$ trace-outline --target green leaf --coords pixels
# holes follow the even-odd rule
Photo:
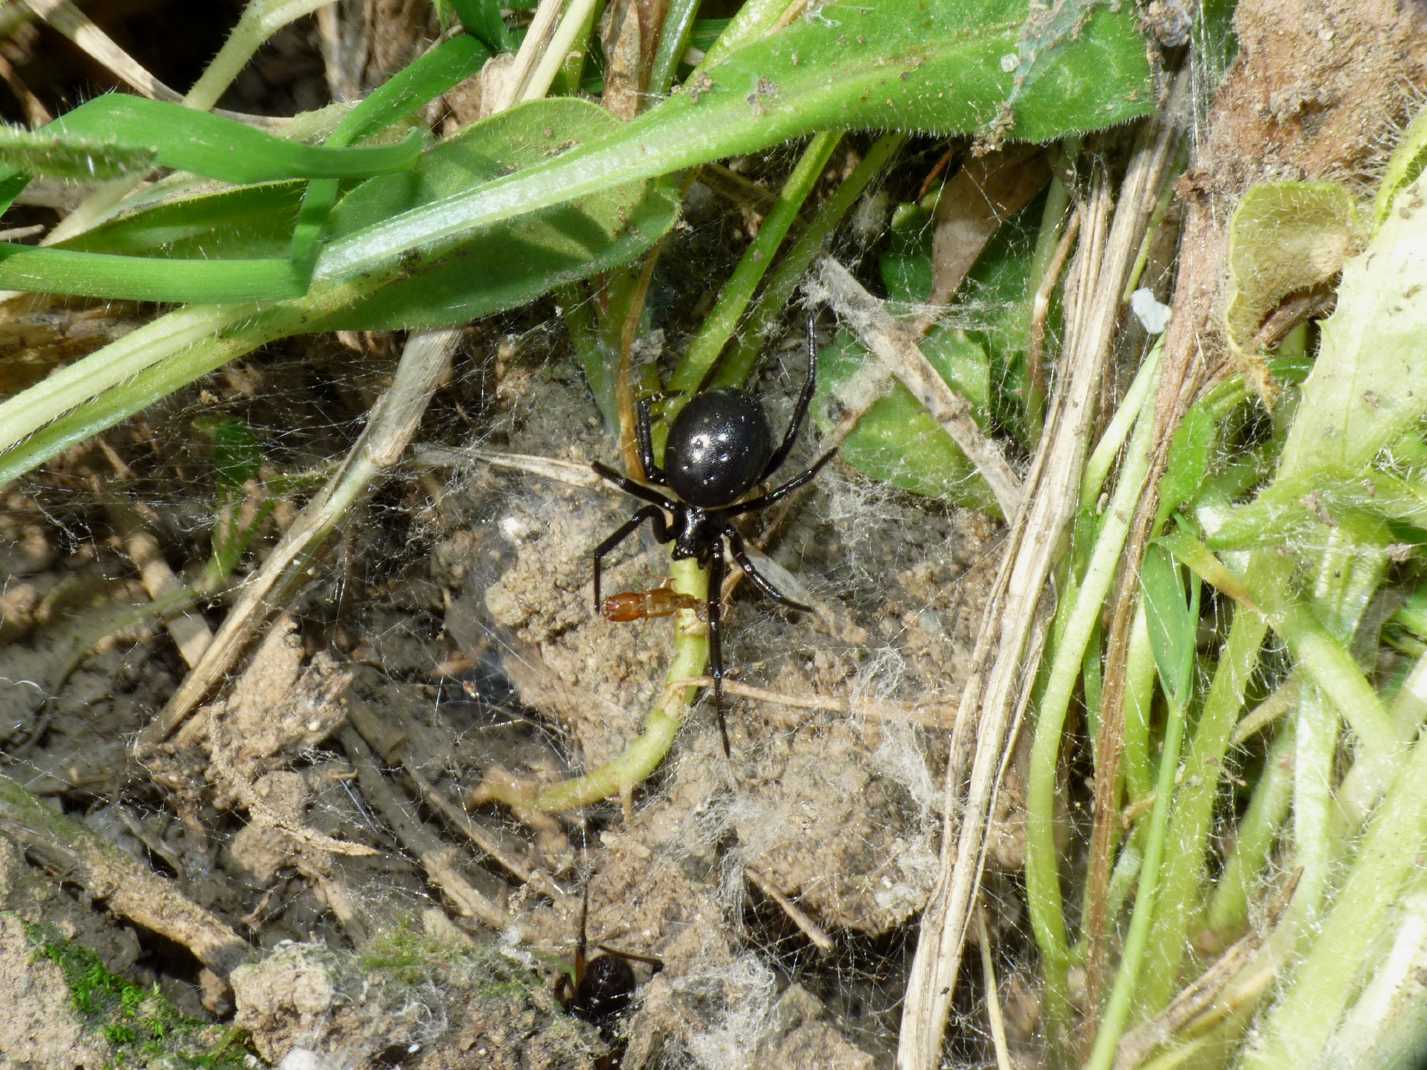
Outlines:
[[[1345,187],[1331,182],[1279,182],[1252,187],[1244,196],[1231,221],[1229,232],[1230,299],[1224,319],[1230,348],[1241,369],[1267,404],[1272,404],[1278,390],[1269,379],[1260,354],[1252,350],[1252,340],[1269,314],[1289,295],[1323,284],[1338,273],[1356,241],[1355,209],[1352,197]]]
[[[1351,472],[1362,469],[1406,434],[1420,428],[1427,406],[1427,302],[1427,174],[1408,186],[1365,250],[1345,264],[1335,312],[1323,322],[1320,353],[1302,389],[1299,411],[1287,434],[1278,479],[1292,479],[1322,468],[1335,468]]]
[[[841,447],[839,459],[872,479],[924,496],[940,498],[993,513],[997,508],[993,494],[951,438],[902,384],[893,382],[888,391],[869,406]],[[922,351],[952,389],[970,401],[984,418],[990,397],[989,366],[984,350],[963,331],[941,328],[933,331],[922,343]],[[826,416],[826,401],[836,397],[844,407],[860,404],[852,394],[860,389],[856,376],[873,358],[848,332],[842,332],[818,354],[818,400],[813,412],[821,430],[830,430],[834,421]]]
[[[501,3],[497,0],[443,0],[443,4],[447,4],[454,9],[464,29],[485,44],[493,51],[509,51],[513,47],[511,34],[501,15]]]
[[[358,104],[324,143],[326,147],[341,147],[394,123],[477,71],[490,54],[480,42],[467,35],[460,35],[445,42],[408,65]],[[314,179],[309,183],[292,236],[290,257],[303,280],[310,279],[332,208],[340,192],[337,179]]]
[[[0,158],[12,167],[26,172],[77,181],[102,181],[151,170],[158,155],[151,147],[117,144],[101,137],[65,137],[51,126],[33,131],[7,124],[0,126]],[[13,170],[6,178],[14,182],[19,176]]]
[[[403,170],[421,153],[421,137],[412,137],[397,146],[366,148],[321,148],[295,143],[219,115],[123,93],[111,93],[83,104],[36,131],[7,126],[7,160],[45,175],[46,160],[59,157],[62,174],[74,178],[72,165],[57,155],[64,146],[87,152],[100,145],[112,162],[132,158],[138,167],[171,167],[231,183],[262,183],[280,178],[352,178]],[[21,151],[26,144],[34,148],[28,154]]]
[[[206,260],[215,262],[247,258],[285,258],[304,193],[304,183],[291,181],[256,185],[193,196],[121,216],[54,247],[67,250],[175,260]],[[169,263],[170,274],[183,270]]]
[[[1173,436],[1164,474],[1159,485],[1160,502],[1157,515],[1157,528],[1182,505],[1195,499],[1207,478],[1218,431],[1217,415],[1209,405],[1195,405],[1190,407]]]
[[[1082,57],[1075,51],[1082,35],[1093,30],[1094,20],[1102,10],[1114,7],[1095,0],[1062,0],[1058,3],[1038,5],[1031,9],[1020,26],[1014,55],[1008,53],[1000,58],[1003,70],[1009,67],[1013,71],[1011,88],[994,121],[991,141],[997,143],[1007,136],[1020,140],[1050,140],[1025,132],[1027,106],[1032,113],[1059,94],[1075,94],[1079,88],[1077,80],[1085,75],[1074,72],[1075,63]],[[1113,63],[1113,53],[1108,49],[1105,55],[1106,63]]]
[[[1167,550],[1156,542],[1149,547],[1141,567],[1140,583],[1146,606],[1146,617],[1152,652],[1161,685],[1170,703],[1176,708],[1183,708],[1189,699],[1194,659],[1196,622],[1185,597],[1177,566]]]
[[[578,204],[561,204],[480,230],[459,250],[435,257],[412,254],[397,277],[370,300],[317,325],[312,329],[394,329],[454,325],[532,300],[552,288],[618,266],[649,247],[671,227],[678,211],[674,191],[663,184],[632,183],[581,199]],[[333,236],[359,232],[393,215],[466,189],[471,183],[505,173],[585,139],[620,128],[621,122],[594,104],[570,97],[531,102],[475,125],[429,152],[411,174],[371,179],[339,202],[330,223]]]
[[[189,259],[206,262],[262,258],[284,259],[292,246],[304,192],[330,185],[328,197],[335,200],[336,179],[307,183],[287,181],[198,194],[132,211],[57,246],[76,251],[142,256],[162,256],[171,261]],[[449,40],[406,67],[348,111],[326,142],[340,146],[377,132],[403,118],[478,69],[488,52],[477,42],[464,35]],[[325,226],[326,207],[308,204],[310,240]],[[169,264],[169,272],[179,285],[189,276],[186,265]],[[170,299],[184,299],[183,293],[169,294]]]
[[[103,143],[114,150],[153,153],[153,163],[233,183],[249,183],[301,177],[353,178],[397,171],[410,167],[421,151],[420,138],[415,136],[398,145],[356,148],[326,148],[291,142],[234,120],[173,104],[117,93],[96,98],[67,113],[35,133],[64,142]]]
[[[399,145],[371,148],[333,149],[290,143],[237,122],[183,107],[115,93],[90,102],[47,125],[39,134],[58,137],[62,143],[88,144],[100,139],[110,146],[153,150],[152,163],[235,182],[257,182],[297,176],[338,177],[369,175],[411,167],[421,151],[419,134]],[[223,261],[206,256],[187,262],[127,257],[0,242],[0,286],[22,290],[136,300],[228,303],[296,297],[306,291],[306,275],[286,259],[246,257]]]
[[[894,18],[856,2],[834,3],[762,41],[732,51],[697,76],[692,84],[639,118],[532,166],[449,192],[326,244],[312,273],[315,279],[336,283],[408,271],[414,255],[424,263],[457,252],[482,228],[728,155],[756,151],[819,129],[857,127],[982,133],[1038,140],[1121,122],[1147,113],[1152,105],[1144,48],[1131,11],[1101,6],[1078,7],[1082,17],[1039,58],[1016,57],[1028,18],[1027,0],[928,0],[907,17]],[[244,127],[234,134],[216,117],[113,95],[84,106],[64,118],[71,134],[114,136],[109,121],[117,115],[181,116],[172,121],[191,124],[167,158],[161,145],[159,162],[230,179],[347,173],[359,161],[374,169],[385,158],[341,155],[397,152],[401,149],[319,149],[282,142]],[[0,287],[169,300],[234,300],[207,286],[199,297],[183,291],[188,265],[177,265],[166,293],[126,294],[112,264],[97,263],[50,277],[39,259],[14,274],[0,263]],[[275,160],[250,159],[270,141],[281,147]]]
[[[457,244],[468,230],[616,186],[732,155],[753,152],[820,129],[895,128],[947,133],[983,131],[1030,140],[1050,140],[1075,131],[1106,126],[1147,114],[1152,106],[1144,48],[1130,10],[1098,7],[1030,78],[1013,104],[1008,101],[1015,80],[1002,63],[1014,55],[1028,8],[1024,0],[969,4],[962,0],[929,0],[899,19],[859,2],[833,3],[771,37],[732,52],[722,61],[696,74],[681,91],[617,131],[549,162],[418,207],[330,246],[317,265],[316,278],[346,278],[394,263],[412,249]]]
[[[1374,226],[1381,226],[1401,190],[1418,178],[1427,164],[1427,107],[1419,112],[1405,131],[1386,168],[1375,199],[1374,212]]]
[[[199,303],[229,303],[299,297],[306,287],[288,259],[196,260],[177,262],[161,259],[120,256],[0,243],[0,285],[22,290],[133,300],[166,301],[184,300]]]

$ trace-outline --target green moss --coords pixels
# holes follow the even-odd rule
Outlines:
[[[371,941],[360,955],[360,964],[366,970],[385,974],[400,983],[411,985],[460,979],[470,983],[475,994],[485,998],[503,998],[524,995],[547,986],[541,977],[501,954],[495,944],[466,946],[436,939],[409,923],[386,930]]]
[[[252,1054],[242,1029],[225,1028],[186,1017],[155,987],[146,990],[109,971],[94,950],[64,938],[53,926],[23,923],[36,960],[49,960],[60,968],[75,1008],[87,1025],[103,1036],[111,1048],[110,1067],[148,1067],[156,1064],[200,1070],[242,1070],[255,1064],[247,1058]]]

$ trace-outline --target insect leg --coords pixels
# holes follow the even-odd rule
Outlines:
[[[637,401],[636,436],[641,464],[646,478],[651,482],[667,486],[667,476],[655,462],[652,443],[650,400],[647,396]]]
[[[679,504],[671,498],[650,487],[645,486],[619,473],[599,462],[593,462],[591,466],[596,474],[630,495],[673,512],[677,510]]]

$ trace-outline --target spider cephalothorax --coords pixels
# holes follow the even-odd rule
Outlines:
[[[669,430],[662,469],[654,460],[648,400],[642,399],[637,408],[637,437],[641,462],[649,483],[670,488],[672,496],[621,475],[597,461],[593,466],[596,473],[627,493],[648,503],[594,549],[594,593],[596,613],[601,611],[601,565],[603,557],[647,519],[658,542],[673,542],[673,559],[691,559],[710,570],[707,615],[716,712],[725,754],[731,754],[721,701],[723,670],[720,642],[720,594],[725,569],[723,544],[756,587],[779,604],[806,612],[810,608],[784,596],[753,566],[732,518],[770,506],[813,478],[837,451],[827,451],[808,470],[761,496],[739,501],[742,496],[775,473],[791,452],[810,403],[815,386],[816,358],[811,318],[808,325],[808,374],[783,441],[775,449],[767,416],[757,400],[742,390],[723,388],[697,394],[680,413]]]

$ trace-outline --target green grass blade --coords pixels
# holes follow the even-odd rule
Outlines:
[[[162,257],[173,262],[186,259],[220,261],[256,258],[287,258],[305,186],[296,181],[262,184],[192,196],[135,211],[60,243],[55,248],[84,252],[116,254],[131,257]]]
[[[397,145],[359,148],[326,148],[291,142],[233,120],[169,103],[153,101],[126,94],[111,94],[90,101],[46,125],[42,132],[62,140],[77,139],[83,142],[100,140],[113,147],[152,152],[154,164],[234,183],[262,182],[288,178],[354,178],[403,170],[412,164],[422,149],[418,136]]]
[[[1151,545],[1141,566],[1140,584],[1146,603],[1146,617],[1152,652],[1162,688],[1171,704],[1180,707],[1187,705],[1194,663],[1196,621],[1190,617],[1184,596],[1183,587],[1172,557],[1161,545]]]
[[[0,160],[13,169],[7,177],[8,181],[26,181],[16,171],[87,182],[111,180],[129,174],[146,172],[154,166],[157,154],[151,147],[116,144],[102,137],[63,137],[48,128],[34,131],[6,124],[0,126]]]
[[[141,258],[0,243],[0,287],[89,297],[166,302],[226,303],[282,299],[300,295],[306,288],[287,259],[215,260],[202,259],[181,261],[153,258]]]
[[[344,147],[399,120],[479,70],[491,53],[471,36],[461,35],[445,42],[410,64],[369,95],[348,114],[324,144],[330,148]],[[301,278],[309,279],[319,251],[319,243],[340,192],[337,179],[313,179],[309,185],[291,240],[291,258]]]
[[[735,51],[697,76],[694,84],[607,137],[522,172],[455,193],[333,243],[318,261],[317,278],[341,278],[391,265],[412,249],[456,245],[473,229],[619,185],[731,155],[751,152],[822,129],[895,127],[948,133],[980,130],[1002,117],[1014,78],[1002,68],[1002,57],[1014,51],[1026,13],[1025,3],[1006,0],[969,9],[961,2],[940,0],[901,20],[856,3],[835,4],[771,37]],[[1131,12],[1101,9],[1084,23],[1077,38],[1056,51],[1055,69],[1033,83],[1015,105],[1008,135],[1039,141],[1144,115],[1152,106],[1142,43],[1134,29]]]
[[[582,198],[578,204],[561,204],[483,229],[459,249],[434,256],[421,251],[408,256],[370,299],[310,329],[392,329],[452,325],[533,299],[552,288],[620,265],[654,244],[672,225],[678,209],[671,191],[661,184],[630,183]],[[412,174],[373,179],[354,190],[337,207],[330,222],[333,235],[363,232],[386,218],[468,187],[474,181],[509,172],[558,150],[621,128],[618,120],[590,102],[566,98],[530,102],[475,125],[429,152]]]
[[[445,0],[455,12],[465,30],[493,52],[510,51],[514,48],[513,36],[503,20],[500,0]]]

